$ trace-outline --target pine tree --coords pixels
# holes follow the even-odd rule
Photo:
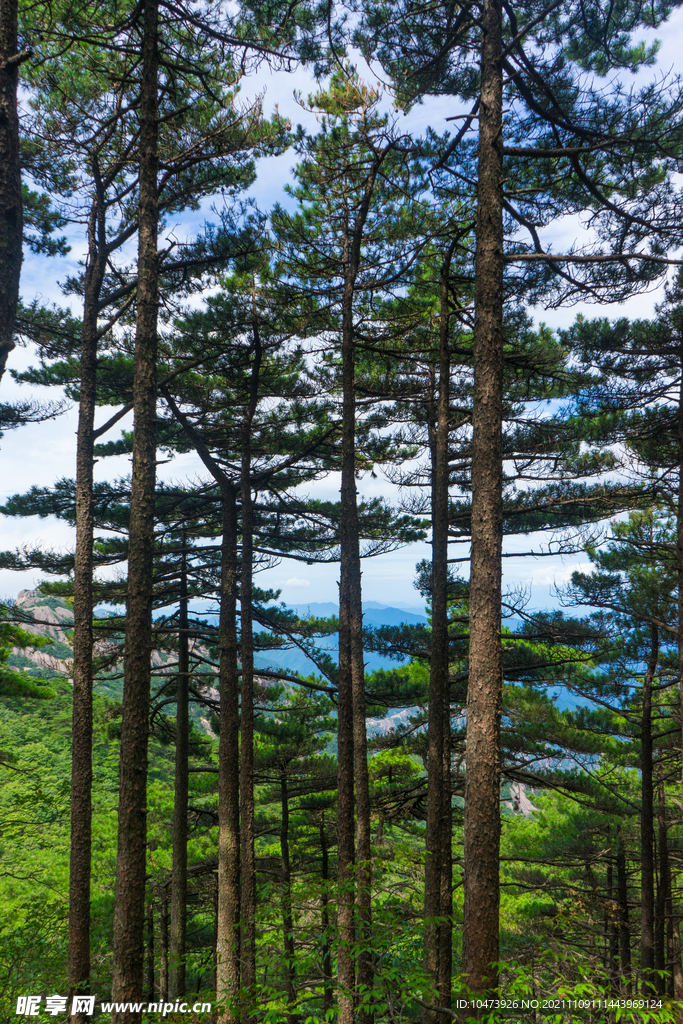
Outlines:
[[[340,1022],[349,1024],[359,999],[361,1019],[366,1022],[369,1013],[361,1003],[373,987],[369,950],[371,928],[370,823],[362,634],[361,572],[356,484],[356,309],[360,297],[380,291],[387,280],[397,281],[416,244],[411,210],[398,215],[398,179],[407,187],[415,171],[395,129],[375,111],[380,97],[363,85],[350,68],[333,75],[330,90],[310,97],[309,105],[325,114],[321,134],[314,138],[301,135],[297,148],[304,158],[296,170],[298,185],[293,191],[301,209],[293,217],[276,208],[273,221],[275,234],[283,250],[281,272],[313,288],[324,282],[323,314],[331,321],[325,328],[339,336],[342,403],[341,475],[338,758],[339,769],[338,822],[339,945],[338,960]],[[354,963],[354,901],[358,912],[361,943],[357,974]],[[389,249],[382,247],[390,229],[395,240]],[[356,863],[356,895],[354,900],[354,859]],[[356,837],[352,832],[356,805]],[[398,224],[388,229],[392,217]]]

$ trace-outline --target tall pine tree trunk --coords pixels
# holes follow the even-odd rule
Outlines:
[[[482,15],[481,100],[479,129],[476,243],[475,318],[473,343],[474,377],[472,475],[472,542],[470,588],[470,628],[466,755],[466,780],[464,826],[464,888],[463,971],[472,990],[481,994],[497,986],[497,971],[491,965],[499,960],[500,739],[502,687],[501,598],[502,500],[503,309],[502,104],[502,0],[483,0]]]
[[[222,1010],[219,1017],[221,1024],[233,1024],[237,1019],[237,1001],[240,983],[239,935],[240,906],[239,819],[239,703],[238,648],[236,621],[237,565],[237,518],[235,489],[224,484],[221,489],[223,517],[221,564],[221,596],[219,625],[220,683],[219,795],[218,890],[217,935],[217,998]]]
[[[188,766],[189,752],[189,653],[187,563],[187,534],[183,528],[180,583],[179,620],[179,643],[177,689],[175,774],[170,924],[170,996],[174,999],[185,995],[186,981],[187,870],[188,812],[189,782]]]
[[[19,58],[18,48],[18,0],[0,0],[0,380],[3,374],[9,354],[14,347],[14,334],[22,257],[22,203],[17,94]]]
[[[441,959],[442,945],[444,954],[448,945],[441,933],[448,926],[442,921],[443,889],[448,883],[445,844],[445,755],[446,706],[449,690],[448,593],[448,517],[449,479],[448,462],[450,361],[449,356],[449,301],[448,290],[450,263],[450,254],[442,267],[440,306],[438,399],[435,430],[430,422],[432,525],[432,642],[430,668],[428,734],[428,781],[424,907],[425,919],[425,962],[438,994],[439,1006],[446,995],[440,984],[450,989],[449,971],[442,970]],[[435,1010],[426,1010],[425,1021],[429,1024],[437,1024],[440,1016]]]
[[[249,399],[241,425],[242,556],[240,609],[241,621],[241,732],[240,755],[241,881],[241,910],[240,917],[242,990],[244,994],[243,1023],[248,1022],[256,979],[256,932],[255,928],[256,900],[254,777],[254,659],[252,605],[253,583],[253,508],[251,486],[251,429],[258,401],[259,376],[262,353],[258,324],[255,311],[253,325],[254,355],[252,364]]]
[[[354,988],[356,983],[367,991],[372,987],[371,938],[371,865],[369,784],[365,711],[364,666],[362,634],[362,598],[359,529],[355,472],[355,372],[354,303],[356,282],[360,267],[363,236],[377,175],[386,154],[386,150],[376,155],[365,181],[362,197],[350,227],[350,211],[346,211],[343,245],[344,286],[342,300],[341,346],[342,364],[342,435],[341,458],[339,623],[338,728],[338,922],[339,944],[337,960],[339,1024],[353,1024],[356,999]],[[358,916],[360,947],[357,979],[352,946],[355,940],[354,917],[354,880],[358,885]],[[355,846],[358,842],[358,877],[354,879]],[[360,1024],[368,1024],[370,1015],[361,1007]],[[354,802],[357,810],[356,834],[354,838]]]
[[[76,547],[74,565],[73,699],[72,722],[71,837],[69,887],[69,957],[68,970],[70,1005],[74,994],[88,992],[90,973],[90,908],[92,789],[93,589],[93,547],[94,519],[93,496],[94,428],[97,385],[98,305],[106,267],[106,240],[104,198],[99,188],[88,221],[88,259],[84,281],[84,306],[81,336],[79,414],[77,434],[76,473]],[[84,1024],[84,1014],[75,1014],[72,1019]]]
[[[322,892],[321,909],[322,948],[323,990],[323,1017],[333,1008],[333,995],[331,953],[329,934],[330,926],[329,903],[329,856],[327,840],[325,833],[325,817],[323,812],[321,818],[320,831]]]
[[[156,370],[158,299],[158,127],[157,104],[158,68],[158,0],[145,0],[143,9],[142,82],[140,102],[140,171],[137,309],[133,391],[134,411],[133,465],[130,516],[122,726],[121,740],[117,859],[114,918],[112,998],[119,1002],[139,1001],[142,996],[143,937],[146,855],[147,767],[152,640],[152,607],[155,485],[156,471]],[[113,1013],[114,1024],[128,1024],[141,1019],[139,1013],[127,1010]]]
[[[643,996],[649,998],[653,992],[654,981],[653,970],[655,965],[654,954],[655,939],[654,928],[655,903],[654,880],[654,802],[652,740],[652,687],[659,651],[658,629],[652,627],[651,644],[647,667],[643,682],[641,718],[641,810],[640,822],[641,842],[641,970]]]
[[[339,945],[337,960],[339,988],[338,999],[340,1024],[352,1024],[354,1017],[355,964],[352,948],[355,939],[354,926],[354,868],[355,848],[354,825],[354,746],[356,734],[358,671],[358,647],[360,576],[359,537],[355,472],[355,361],[353,327],[354,274],[347,257],[347,273],[343,300],[342,349],[343,404],[342,413],[342,454],[340,520],[340,576],[338,718],[338,881],[340,890],[338,911]],[[362,628],[362,604],[359,620]]]

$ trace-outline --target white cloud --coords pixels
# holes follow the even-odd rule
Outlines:
[[[311,587],[310,581],[307,579],[293,577],[289,579],[277,581],[275,585],[278,586],[303,589]]]

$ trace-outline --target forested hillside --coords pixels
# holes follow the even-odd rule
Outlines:
[[[413,0],[319,3],[315,0],[0,1],[0,424],[6,453],[34,430],[56,464],[47,485],[25,458],[20,485],[4,472],[3,524],[26,523],[25,543],[0,545],[0,571],[10,587],[0,606],[0,1022],[25,1017],[136,1024],[145,1018],[230,1024],[443,1024],[450,1019],[679,1022],[683,1017],[683,190],[683,77],[659,58],[659,39],[683,38],[683,4],[677,0]],[[285,601],[273,570],[282,564],[297,587],[305,567],[334,574],[324,600]],[[525,581],[561,555],[567,572],[538,600]],[[297,117],[286,117],[276,102],[295,90]],[[381,593],[371,581],[395,557]],[[409,582],[395,568],[415,551]],[[42,543],[44,525],[70,543]],[[68,422],[68,475],[59,473]],[[530,567],[510,579],[508,558]]]

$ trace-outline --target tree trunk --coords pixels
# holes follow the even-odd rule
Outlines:
[[[237,522],[235,489],[224,485],[222,489],[223,524],[221,566],[221,597],[219,626],[220,678],[219,799],[217,954],[217,1000],[222,1009],[219,1015],[220,1024],[233,1024],[237,1019],[237,1004],[240,982],[239,936],[240,892],[239,833],[239,690],[236,617],[237,567]]]
[[[610,980],[610,990],[613,997],[618,997],[619,993],[617,951],[618,953],[617,920],[612,909],[615,905],[614,894],[614,881],[613,877],[614,869],[612,853],[610,850],[607,863],[607,895],[610,905],[610,910],[606,914],[607,962],[607,970]]]
[[[285,989],[289,1006],[293,1007],[296,999],[295,982],[295,969],[292,904],[291,891],[291,871],[289,841],[289,800],[286,770],[282,770],[280,781],[281,803],[281,829],[280,833],[282,881],[283,885],[282,907],[284,969]],[[292,1024],[298,1019],[296,1014],[290,1012],[287,1019]]]
[[[671,920],[670,901],[670,871],[669,866],[665,795],[661,760],[657,763],[658,823],[658,845],[659,865],[656,901],[655,966],[657,973],[656,982],[658,994],[663,996],[666,991],[665,971],[670,970],[667,935],[667,922]]]
[[[322,893],[321,908],[323,987],[323,1018],[333,1008],[333,997],[331,952],[329,938],[330,923],[329,908],[329,856],[325,831],[325,820],[323,811],[320,825]]]
[[[678,1002],[683,1002],[683,971],[681,951],[680,920],[672,915],[673,940],[672,971],[672,994],[674,999]]]
[[[679,478],[678,485],[676,559],[677,571],[678,605],[678,615],[677,660],[679,696],[680,703],[679,714],[679,722],[681,729],[682,754],[683,752],[683,341],[679,353],[679,371],[681,375],[677,413],[677,427],[679,450]],[[683,755],[681,761],[681,806],[683,810]]]
[[[641,716],[641,812],[640,821],[641,843],[641,968],[643,997],[652,997],[655,982],[653,971],[655,965],[654,950],[654,915],[655,907],[654,884],[654,803],[652,741],[652,684],[656,669],[659,650],[658,630],[653,626],[651,633],[651,645],[646,672],[644,677]]]
[[[620,976],[624,981],[624,991],[626,995],[631,995],[631,964],[630,929],[628,903],[628,880],[626,866],[625,850],[619,827],[617,827],[617,853],[616,857],[617,879],[617,895],[619,907],[619,958]]]
[[[444,697],[443,774],[444,778],[443,793],[442,842],[441,867],[441,904],[440,913],[441,919],[439,965],[439,1006],[450,1011],[452,998],[452,929],[453,905],[452,882],[452,803],[451,780],[451,738],[450,715],[450,688],[447,682]]]
[[[71,837],[69,888],[69,1007],[75,994],[89,992],[90,966],[90,907],[92,788],[93,591],[93,545],[94,523],[93,494],[94,431],[97,385],[97,350],[98,340],[97,311],[106,265],[106,238],[104,198],[99,188],[88,221],[88,258],[84,282],[84,306],[81,337],[79,410],[76,463],[76,547],[74,565],[73,699],[72,720]],[[80,1024],[85,1024],[85,1014],[73,1014],[72,1019]]]
[[[19,57],[18,52],[18,0],[0,0],[0,380],[4,372],[9,354],[14,347],[13,337],[15,326],[22,255],[22,199],[17,96]]]
[[[372,969],[372,926],[371,921],[372,899],[371,822],[365,705],[365,676],[362,634],[362,604],[360,556],[359,549],[353,553],[350,586],[350,623],[352,662],[354,774],[356,800],[356,829],[358,941],[360,945],[357,964],[356,997],[359,1002],[359,1024],[372,1024],[373,1014],[365,1007],[373,986],[374,977]]]
[[[168,948],[168,904],[166,890],[164,889],[161,896],[159,916],[159,1000],[163,1002],[168,1001],[169,987],[168,983],[169,977]]]
[[[156,375],[158,292],[157,232],[158,228],[158,129],[157,106],[158,55],[158,0],[145,0],[143,9],[142,82],[140,105],[140,174],[137,307],[133,394],[134,410],[133,468],[131,493],[122,727],[121,742],[117,861],[114,916],[112,998],[119,1002],[141,1001],[142,994],[143,934],[145,890],[147,771],[152,638],[152,610],[156,433]],[[128,1010],[113,1013],[114,1024],[128,1024],[140,1020],[141,1014]]]
[[[150,900],[147,907],[147,936],[146,959],[146,976],[147,1002],[155,1002],[155,960],[154,937],[154,909],[153,902]]]
[[[186,983],[187,869],[188,814],[189,784],[188,763],[189,755],[189,656],[186,530],[183,528],[181,562],[178,641],[179,645],[177,686],[176,738],[173,840],[170,922],[170,996],[174,999],[185,995]]]
[[[258,401],[259,376],[262,353],[258,323],[255,312],[253,324],[254,356],[252,365],[249,400],[241,425],[242,556],[240,609],[241,621],[241,733],[240,756],[241,878],[241,911],[240,918],[242,986],[244,996],[242,1015],[244,1024],[248,1021],[256,978],[256,936],[255,925],[256,901],[254,778],[254,663],[252,607],[253,541],[253,511],[251,487],[251,428]]]
[[[446,705],[449,701],[448,580],[448,528],[449,472],[448,464],[450,359],[449,354],[449,292],[450,252],[441,270],[438,399],[435,429],[433,412],[430,416],[432,527],[432,640],[430,669],[427,766],[428,779],[424,908],[425,918],[425,963],[438,996],[433,1000],[441,1005],[447,994],[441,988],[441,982],[450,992],[450,968],[441,965],[441,950],[446,954],[448,943],[441,932],[448,929],[442,918],[445,885],[450,889],[449,873],[450,859],[445,850],[445,826],[446,796],[445,759]],[[429,1024],[437,1024],[441,1015],[434,1010],[426,1010],[425,1021]]]
[[[470,591],[470,627],[464,828],[464,885],[463,972],[471,989],[478,994],[496,990],[499,950],[500,742],[502,683],[501,604],[502,495],[503,308],[502,123],[502,0],[484,0],[482,13],[481,99],[479,133],[476,241],[475,319],[473,342],[474,374],[472,479],[472,537]]]
[[[340,1024],[354,1024],[353,994],[355,970],[353,954],[354,928],[353,868],[355,851],[354,832],[354,763],[353,740],[353,712],[348,582],[345,572],[343,547],[340,569],[339,654],[337,733],[338,743],[338,903],[337,998]],[[342,524],[344,517],[344,500],[342,496]]]
[[[340,507],[340,581],[338,711],[338,863],[339,901],[338,1000],[340,1024],[352,1024],[354,1017],[355,964],[352,948],[354,941],[354,866],[355,848],[354,825],[354,741],[356,737],[356,712],[355,701],[357,681],[358,597],[360,586],[360,568],[355,471],[355,383],[353,325],[353,276],[348,272],[345,286],[342,333],[342,365],[343,387],[341,496]]]

